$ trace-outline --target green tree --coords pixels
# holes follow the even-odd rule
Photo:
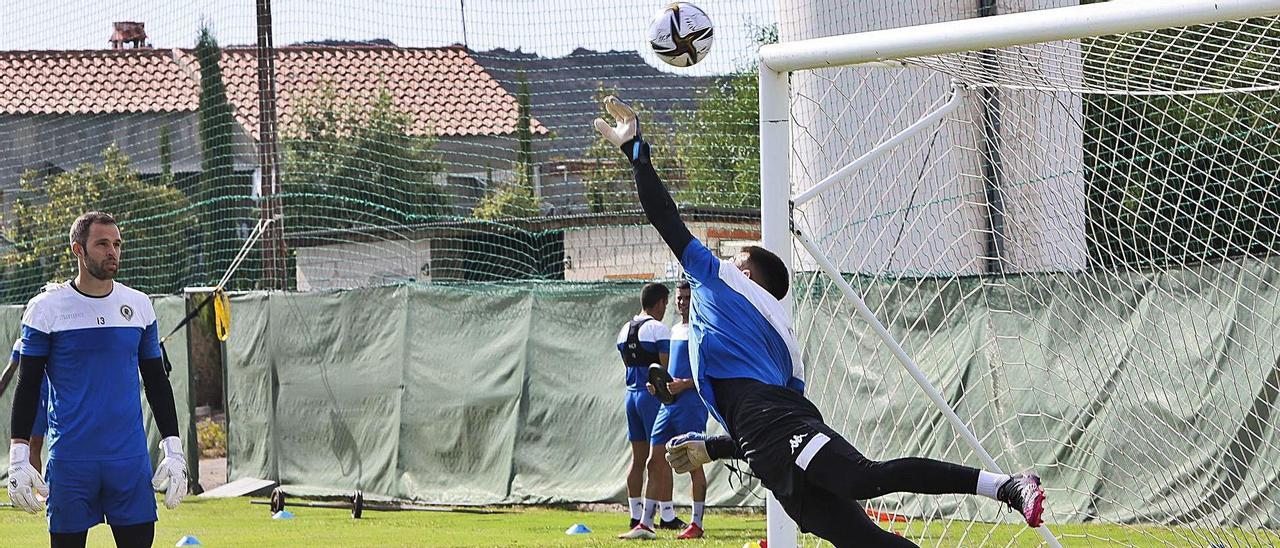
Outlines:
[[[715,79],[698,100],[696,109],[677,119],[676,128],[677,150],[688,179],[687,183],[677,191],[677,200],[694,205],[753,209],[759,207],[759,109],[758,76],[754,63],[755,56],[751,56],[748,63],[726,77]],[[756,47],[778,42],[778,29],[776,24],[750,27],[749,32]]]
[[[303,99],[297,107],[295,121],[283,131],[284,164],[282,168],[283,203],[291,231],[326,230],[362,227],[391,227],[429,220],[432,216],[443,215],[449,200],[434,180],[442,168],[431,137],[411,135],[412,117],[398,108],[389,92],[384,89],[372,101],[341,97],[331,83],[323,83],[314,94]]]
[[[1088,229],[1090,262],[1097,267],[1157,267],[1214,260],[1232,256],[1276,253],[1280,239],[1275,227],[1280,223],[1280,195],[1275,192],[1275,174],[1280,168],[1280,142],[1275,121],[1280,117],[1280,92],[1262,91],[1192,94],[1083,94],[1085,179],[1088,186]],[[1257,21],[1233,21],[1200,28],[1196,33],[1177,28],[1081,41],[1084,88],[1239,90],[1276,80],[1275,57],[1280,31]]]
[[[69,249],[68,232],[73,221],[82,213],[95,210],[111,213],[118,221],[125,243],[118,279],[136,289],[149,293],[172,293],[180,290],[188,281],[191,253],[184,236],[196,223],[192,208],[182,193],[166,184],[145,181],[133,170],[129,158],[113,144],[102,152],[102,167],[86,163],[71,171],[42,178],[35,172],[26,172],[20,182],[25,194],[14,203],[12,219],[7,222],[7,235],[16,247],[5,256],[4,302],[23,302],[33,296],[45,282],[71,279],[77,272],[76,261]]]
[[[716,81],[699,100],[696,110],[683,117],[678,124],[677,151],[689,181],[676,195],[680,201],[696,205],[749,208],[759,208],[759,154],[758,77],[755,71],[743,71]]]
[[[491,219],[529,217],[541,215],[541,201],[532,190],[533,170],[532,141],[533,135],[528,82],[522,74],[520,78],[517,96],[518,109],[517,128],[517,153],[513,168],[514,176],[511,180],[483,197],[473,212],[473,216],[480,219]],[[488,179],[492,182],[492,175],[490,171]]]
[[[247,179],[235,176],[235,136],[240,128],[227,97],[220,65],[221,51],[209,28],[201,27],[194,53],[200,66],[199,132],[202,154],[200,179],[190,197],[198,205],[204,262],[204,268],[200,275],[207,283],[213,283],[228,267],[242,243],[238,230],[239,225],[249,223]]]

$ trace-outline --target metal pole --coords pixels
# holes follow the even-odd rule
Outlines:
[[[466,23],[465,6],[465,0],[460,0],[461,23],[462,25],[462,44],[464,48],[468,47],[468,43]]]
[[[1192,25],[1280,14],[1280,3],[1275,0],[1161,0],[1157,1],[1115,1],[963,20],[765,45],[760,48],[761,62],[773,70],[781,72],[968,51]]]
[[[260,207],[262,220],[267,223],[262,251],[263,269],[263,285],[269,289],[286,289],[286,254],[283,236],[283,221],[278,169],[276,98],[273,38],[270,0],[257,0],[257,68],[258,74],[259,130],[258,155],[262,181],[262,193]]]
[[[999,274],[1004,272],[1005,252],[1005,226],[1003,196],[1001,178],[1003,169],[1000,140],[1002,108],[1000,90],[985,85],[980,92],[983,121],[983,139],[980,149],[980,162],[984,183],[987,206],[988,233],[986,249],[986,273]],[[980,56],[980,63],[983,70],[994,81],[1000,69],[994,49],[983,50]],[[979,0],[978,17],[993,17],[998,15],[996,0]]]
[[[789,166],[790,157],[789,114],[789,73],[771,71],[762,64],[759,68],[760,180],[761,231],[762,245],[780,257],[788,268],[792,268],[791,216]],[[797,546],[798,528],[772,494],[767,493],[767,541],[771,548],[793,548]],[[791,307],[789,295],[783,306]]]

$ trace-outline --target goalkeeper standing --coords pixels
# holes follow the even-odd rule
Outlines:
[[[668,458],[681,474],[718,458],[743,458],[803,531],[813,533],[839,546],[915,546],[910,541],[879,528],[857,502],[896,492],[928,494],[978,494],[1000,501],[1017,510],[1031,527],[1040,525],[1044,495],[1038,476],[996,474],[953,463],[921,458],[903,458],[886,461],[870,460],[824,422],[817,408],[803,396],[803,367],[788,312],[781,303],[789,291],[790,272],[780,258],[763,248],[749,245],[731,261],[721,261],[689,232],[650,160],[650,146],[643,141],[635,111],[612,96],[605,98],[605,108],[616,119],[616,127],[596,118],[594,127],[625,154],[633,168],[638,196],[647,217],[692,278],[693,295],[690,343],[692,368],[697,389],[711,414],[731,435],[711,438],[695,433],[678,436],[668,444]]]
[[[35,493],[47,495],[49,529],[52,548],[84,547],[88,529],[106,520],[119,548],[151,547],[157,506],[152,489],[168,485],[164,503],[171,509],[177,506],[187,490],[186,467],[172,390],[162,363],[155,314],[147,296],[113,280],[119,267],[122,239],[114,219],[107,213],[93,212],[79,216],[70,229],[70,247],[78,262],[79,273],[71,282],[49,285],[28,303],[23,319],[20,364],[13,405],[8,494],[16,507],[36,514],[42,506]],[[44,378],[49,384],[47,486],[31,464],[29,442]],[[138,393],[144,389],[162,438],[163,459],[152,476]]]

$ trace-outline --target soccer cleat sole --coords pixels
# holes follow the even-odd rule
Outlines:
[[[1036,483],[1033,499],[1029,508],[1024,510],[1023,514],[1029,527],[1038,527],[1043,524],[1044,501],[1046,497],[1038,476],[1034,475],[1028,475]]]

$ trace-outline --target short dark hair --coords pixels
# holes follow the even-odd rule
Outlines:
[[[691,288],[690,284],[687,280],[681,279],[676,284],[676,288],[678,292],[678,290],[689,289]]]
[[[73,223],[70,230],[70,241],[73,243],[78,243],[83,247],[87,247],[87,241],[91,226],[95,224],[117,225],[116,221],[113,216],[107,213],[99,211],[92,211],[79,216]]]
[[[669,298],[669,290],[663,283],[651,282],[644,285],[641,292],[641,299],[642,309],[646,310],[654,306],[659,302]]]
[[[784,299],[789,290],[789,272],[784,262],[775,254],[759,246],[744,246],[741,253],[746,255],[745,265],[751,272],[753,276],[763,288],[779,300]]]

